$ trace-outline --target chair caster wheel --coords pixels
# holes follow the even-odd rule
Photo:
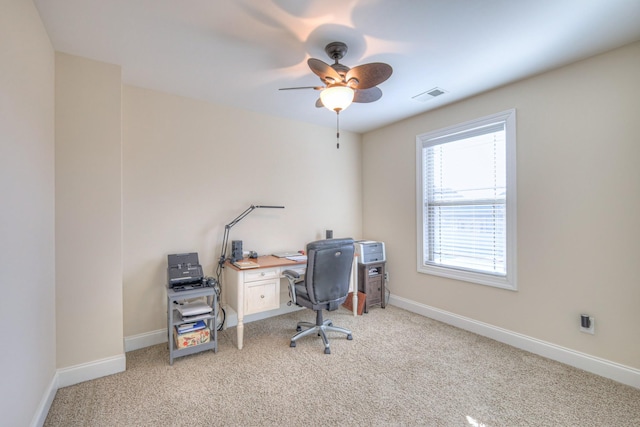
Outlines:
[[[353,338],[352,334],[348,334],[350,335],[347,335],[347,340],[353,340]]]
[[[296,343],[295,341],[291,341],[290,343],[290,347],[296,347]]]
[[[325,354],[329,354],[331,353],[330,348],[325,348],[324,352]]]

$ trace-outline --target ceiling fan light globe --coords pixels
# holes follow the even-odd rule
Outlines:
[[[354,91],[352,88],[345,86],[333,86],[325,89],[319,94],[323,105],[328,109],[332,111],[341,111],[347,108],[352,103],[354,96]]]

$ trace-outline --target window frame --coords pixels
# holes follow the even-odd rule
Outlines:
[[[417,224],[417,272],[433,275],[516,291],[517,287],[517,227],[516,135],[516,109],[510,109],[505,111],[433,131],[427,132],[416,136],[416,194]],[[429,141],[502,121],[505,125],[506,163],[506,246],[505,250],[506,258],[506,275],[498,275],[479,271],[425,263],[425,216],[427,212],[424,190],[426,177],[423,162],[423,150],[428,146],[438,144],[429,144]]]

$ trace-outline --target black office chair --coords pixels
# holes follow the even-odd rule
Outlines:
[[[289,292],[293,303],[316,311],[316,323],[302,322],[297,323],[297,334],[291,338],[290,347],[295,347],[298,339],[309,335],[316,334],[322,337],[325,347],[325,354],[331,354],[330,347],[326,332],[338,332],[346,334],[349,341],[353,339],[351,331],[346,329],[334,326],[331,320],[323,320],[322,310],[335,311],[344,302],[348,294],[354,253],[354,241],[349,238],[323,240],[309,243],[306,248],[307,254],[307,266],[304,279],[300,279],[299,273],[288,269],[282,273],[289,281]]]

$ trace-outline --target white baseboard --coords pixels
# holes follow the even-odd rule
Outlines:
[[[398,296],[390,295],[389,303],[412,312],[422,315],[495,340],[532,353],[581,369],[594,374],[640,389],[640,370],[563,347],[468,318],[406,299]]]
[[[57,370],[49,385],[46,389],[30,424],[31,427],[41,427],[45,421],[52,403],[59,388],[69,386],[90,380],[125,371],[126,367],[126,358],[124,354],[116,356]]]
[[[125,352],[132,351],[159,344],[168,342],[167,329],[161,329],[146,333],[125,337],[124,342],[124,348]],[[244,319],[244,324],[278,315],[284,314],[303,309],[303,307],[293,306],[289,306],[282,304],[280,308],[275,310],[247,315]],[[229,328],[237,326],[238,322],[238,317],[236,312],[230,306],[224,305],[225,315],[224,327]]]
[[[295,305],[289,306],[285,304],[281,304],[280,308],[273,310],[247,315],[244,317],[243,322],[245,324],[275,316],[286,314],[304,309],[304,307],[296,306]],[[235,327],[238,323],[238,317],[237,312],[228,306],[224,306],[225,314],[225,328]]]
[[[58,369],[56,374],[57,378],[57,387],[60,388],[76,384],[82,382],[125,371],[126,367],[126,357],[124,353],[119,355],[82,364],[60,369]]]
[[[168,342],[167,329],[161,329],[124,338],[124,348],[125,352],[132,351],[159,344]],[[304,309],[301,307],[292,307],[284,305],[279,309],[246,316],[243,323],[248,323],[277,315],[288,313],[294,311]],[[228,328],[237,326],[238,320],[237,313],[229,307],[225,307],[225,328]]]
[[[53,377],[43,396],[42,400],[38,406],[30,424],[31,427],[39,427],[43,426],[47,416],[52,403],[55,397],[58,388],[57,381],[57,372]]]
[[[125,352],[127,352],[167,342],[168,340],[167,329],[161,329],[146,333],[125,337],[124,342],[124,346]]]

